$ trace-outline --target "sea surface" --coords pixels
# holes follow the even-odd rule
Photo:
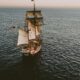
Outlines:
[[[0,80],[80,80],[80,9],[42,9],[42,13],[44,18],[44,24],[42,27],[42,49],[40,53],[36,56],[32,57],[24,57],[17,46],[18,29],[23,27],[24,25],[25,17],[25,13],[27,9],[21,8],[0,8]],[[15,27],[15,28],[13,27],[14,25]]]

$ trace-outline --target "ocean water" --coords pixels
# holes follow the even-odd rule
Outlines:
[[[80,9],[42,9],[42,11],[44,19],[44,26],[42,26],[42,49],[38,56],[30,57],[23,57],[21,52],[19,48],[17,48],[16,43],[17,45],[18,30],[19,28],[24,26],[24,23],[25,13],[27,9],[9,8],[0,8],[0,80],[80,80]],[[16,26],[15,27],[13,30],[12,26]]]

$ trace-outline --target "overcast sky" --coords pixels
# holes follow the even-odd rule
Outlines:
[[[78,8],[76,7],[80,8],[80,0],[34,0],[36,1],[36,5],[42,7],[64,7],[62,8],[68,7],[72,7],[70,8],[74,7],[72,8]],[[0,0],[0,7],[23,7],[32,6],[32,4],[31,0]]]

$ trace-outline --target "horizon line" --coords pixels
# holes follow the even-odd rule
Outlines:
[[[80,8],[80,7],[57,7],[53,6],[55,7],[45,6],[36,6],[36,8],[54,8],[52,9],[57,8],[73,8],[71,9],[76,8]],[[24,7],[26,6],[0,6],[0,8],[33,8],[29,6]]]

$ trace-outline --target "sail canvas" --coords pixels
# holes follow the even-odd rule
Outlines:
[[[35,28],[34,28],[30,26],[29,29],[29,40],[34,39],[36,38],[35,33]]]
[[[18,43],[17,44],[18,46],[28,44],[28,36],[27,32],[22,29],[19,29],[19,30]]]
[[[34,39],[36,39],[36,35],[34,34],[36,34],[34,25],[31,25],[33,24],[29,21],[28,22],[29,35],[29,40]]]
[[[40,35],[40,29],[39,31],[36,25],[36,36]]]

